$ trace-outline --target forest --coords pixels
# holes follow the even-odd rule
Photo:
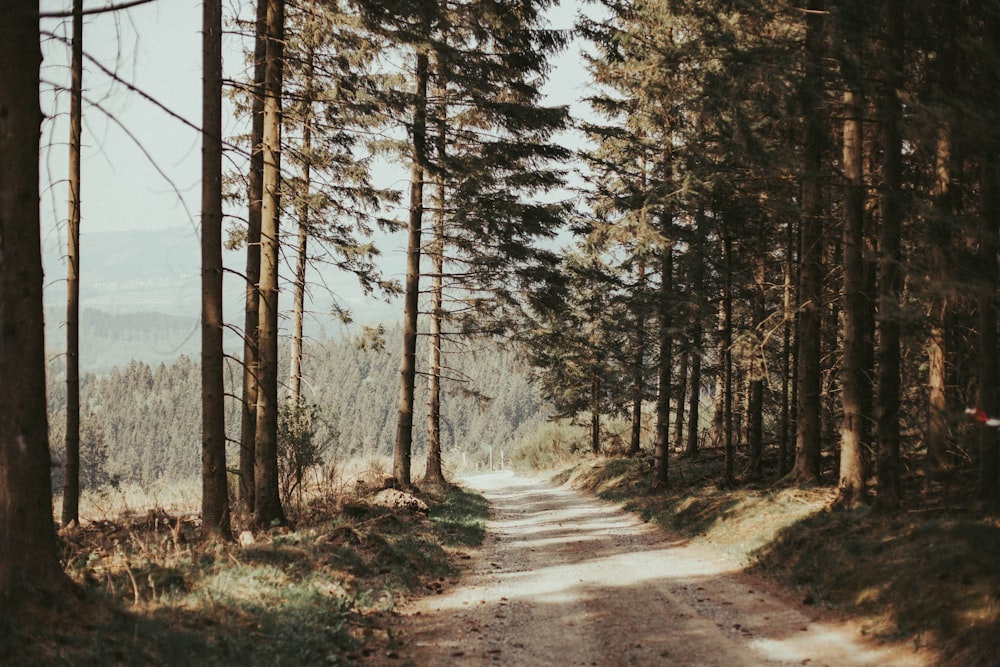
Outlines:
[[[66,592],[52,515],[53,469],[62,500],[60,525],[78,522],[81,486],[168,475],[200,477],[203,538],[232,540],[236,506],[256,529],[288,523],[280,488],[289,414],[323,416],[316,436],[330,444],[324,460],[376,451],[391,454],[393,485],[442,485],[459,457],[481,466],[485,452],[552,418],[587,425],[591,453],[650,456],[654,492],[672,486],[678,460],[718,450],[717,480],[722,489],[751,484],[835,488],[831,509],[901,511],[920,480],[959,479],[969,511],[995,512],[1000,501],[998,297],[1000,229],[1000,3],[994,0],[628,1],[581,2],[573,30],[551,30],[545,17],[554,0],[204,2],[201,118],[181,119],[200,140],[201,354],[152,367],[139,360],[99,377],[80,370],[80,226],[80,148],[87,117],[108,112],[88,94],[84,74],[142,96],[143,84],[88,56],[85,25],[166,0],[96,3],[11,0],[0,33],[0,371],[0,597],[11,600]],[[46,114],[69,117],[66,253],[65,355],[53,364],[46,359],[39,230],[39,130]],[[364,353],[347,342],[309,341],[302,330],[310,291],[307,268],[321,261],[373,297],[401,296],[398,323],[366,331]],[[580,114],[541,95],[554,56],[577,47],[588,76]],[[384,232],[406,237],[405,274],[401,282],[382,274],[377,237]],[[66,53],[66,83],[54,83],[41,67],[39,40]],[[238,322],[223,317],[223,274],[237,273],[243,281]],[[40,109],[39,89],[65,85],[67,109]],[[611,447],[607,427],[613,419],[631,424],[627,445]],[[223,39],[238,40],[244,62],[223,68]],[[377,177],[387,164],[406,177],[387,186]],[[236,270],[223,266],[223,247],[246,261]],[[417,481],[411,464],[417,451],[426,462]]]
[[[109,484],[124,485],[197,479],[200,472],[197,435],[190,425],[200,422],[200,372],[197,362],[182,353],[175,361],[152,366],[138,359],[99,375],[88,371],[81,376],[81,489],[93,491]],[[344,338],[305,345],[302,372],[311,409],[309,431],[315,450],[311,460],[328,480],[347,462],[391,456],[398,362],[387,349],[359,348],[356,340]],[[489,467],[492,460],[499,467],[502,453],[509,459],[513,444],[545,422],[545,410],[527,376],[527,367],[511,352],[494,349],[452,349],[449,356],[464,375],[443,386],[442,419],[444,430],[444,444],[450,469]],[[66,399],[65,368],[54,360],[48,367],[49,432],[53,463],[53,491],[58,494],[63,487]],[[226,370],[228,461],[238,461],[240,375],[237,364],[230,363]],[[295,456],[283,446],[278,453],[282,480],[294,473]],[[397,326],[385,331],[385,347],[392,350],[401,346],[402,330]],[[426,454],[426,435],[422,430],[414,436],[414,451],[421,464]],[[427,404],[426,386],[419,385],[414,396],[417,405]],[[286,368],[288,348],[283,347],[281,362]]]

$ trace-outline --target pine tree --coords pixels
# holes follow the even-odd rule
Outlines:
[[[552,141],[553,133],[566,126],[567,109],[541,106],[541,85],[547,73],[548,58],[565,44],[562,34],[542,27],[542,12],[549,1],[526,0],[508,4],[472,1],[451,6],[443,14],[433,51],[438,99],[428,108],[438,130],[432,175],[442,188],[436,213],[441,216],[432,242],[440,250],[441,306],[430,310],[459,331],[441,337],[511,335],[522,308],[533,301],[549,299],[557,276],[555,254],[541,247],[539,241],[550,238],[564,222],[565,208],[560,202],[544,203],[539,200],[563,182],[555,163],[568,155]]]
[[[618,282],[611,267],[606,266],[600,254],[583,244],[579,252],[567,255],[564,265],[568,287],[566,297],[559,308],[552,308],[540,313],[531,330],[531,342],[526,349],[543,396],[555,409],[554,417],[575,418],[583,414],[589,414],[591,452],[596,455],[601,452],[601,419],[605,415],[620,411],[628,400],[628,393],[617,393],[614,388],[626,386],[622,381],[627,371],[628,356],[619,356],[624,338],[619,322],[626,305],[619,299]]]

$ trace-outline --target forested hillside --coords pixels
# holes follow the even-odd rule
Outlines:
[[[114,366],[125,367],[133,358],[153,365],[163,362],[172,363],[179,355],[197,356],[199,350],[198,323],[197,317],[159,312],[131,312],[113,313],[87,308],[80,313],[80,361],[82,368],[97,373],[106,373]],[[63,354],[65,346],[65,313],[55,307],[47,307],[46,312],[46,345],[50,358]],[[237,338],[233,333],[229,335],[231,342]]]
[[[104,374],[87,373],[81,377],[81,477],[83,486],[92,488],[111,481],[145,483],[160,479],[196,479],[200,470],[200,369],[197,362],[183,354],[171,364],[135,360]],[[324,463],[334,469],[349,459],[392,454],[399,372],[395,351],[402,344],[399,326],[387,330],[384,350],[360,349],[352,339],[327,340],[307,345],[304,356],[304,392],[307,403],[318,406],[322,424],[317,438],[325,444]],[[445,383],[442,410],[444,429],[445,466],[486,466],[492,454],[498,462],[501,450],[508,454],[512,441],[544,420],[536,393],[514,355],[489,344],[476,349],[446,349],[450,381]],[[54,488],[61,489],[61,465],[65,427],[65,376],[58,358],[49,367],[50,444],[55,457]],[[239,407],[234,397],[227,401],[227,427],[230,443],[238,442]],[[226,371],[228,396],[239,396],[241,374],[231,362]],[[427,439],[421,421],[415,430],[415,461],[420,465]],[[424,384],[418,384],[417,405],[426,404]],[[230,467],[235,467],[239,454],[231,443],[229,452]],[[287,358],[283,356],[282,367],[287,369]]]

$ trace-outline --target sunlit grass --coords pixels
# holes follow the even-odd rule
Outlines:
[[[401,598],[455,573],[455,547],[474,545],[482,539],[487,507],[483,498],[454,487],[439,487],[419,495],[432,508],[429,516],[364,504],[366,496],[384,480],[385,460],[372,459],[338,471],[333,491],[330,477],[318,476],[293,512],[298,522],[292,527],[256,532],[250,543],[201,541],[197,513],[187,511],[195,485],[111,489],[96,496],[97,504],[87,506],[82,525],[64,530],[59,539],[66,571],[86,595],[82,614],[56,608],[40,609],[33,624],[0,627],[0,656],[19,665],[78,664],[250,665],[265,664],[357,664],[364,656],[389,650],[388,616]],[[342,502],[352,502],[351,516],[340,513]],[[96,613],[94,607],[113,610],[107,614]]]
[[[202,489],[200,480],[168,480],[164,479],[143,483],[132,483],[108,485],[96,490],[90,489],[83,491],[80,496],[79,511],[81,522],[106,521],[129,515],[143,514],[153,509],[161,509],[171,514],[192,514],[200,511]],[[54,516],[61,517],[62,495],[53,496]]]
[[[774,577],[807,601],[863,617],[869,635],[886,640],[911,642],[915,648],[930,645],[941,651],[941,666],[994,665],[1000,650],[1000,524],[995,516],[983,512],[961,494],[964,481],[956,478],[952,488],[941,488],[939,496],[927,495],[914,483],[908,491],[909,508],[889,514],[865,509],[851,512],[828,511],[835,490],[826,486],[809,489],[752,486],[725,488],[719,481],[718,460],[707,453],[703,459],[676,462],[671,485],[652,493],[652,473],[646,460],[610,459],[580,463],[560,473],[559,480],[622,504],[641,515],[691,539],[710,543],[764,576]]]

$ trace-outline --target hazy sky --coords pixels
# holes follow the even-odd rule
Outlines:
[[[159,0],[121,12],[85,16],[84,25],[85,70],[84,75],[84,124],[82,158],[82,236],[83,270],[86,275],[88,259],[88,234],[107,231],[184,228],[189,231],[191,244],[197,248],[200,193],[200,137],[198,132],[110,78],[90,57],[194,125],[200,125],[202,6],[200,0]],[[70,20],[43,19],[42,30],[54,36],[43,39],[42,106],[44,114],[41,186],[42,233],[49,257],[64,255],[65,242],[68,106]],[[551,104],[570,104],[584,95],[586,78],[576,44],[559,56],[547,90]],[[380,240],[386,277],[402,278],[405,235]],[[239,38],[230,34],[224,38],[224,68],[228,78],[245,78],[246,61]],[[581,0],[566,0],[549,14],[552,29],[570,29]],[[252,19],[254,3],[249,0],[226,0],[223,10],[228,21],[240,7],[245,19]],[[68,11],[71,0],[41,0],[42,12]],[[58,281],[66,268],[47,265],[48,282]],[[227,114],[223,119],[227,135],[242,129]],[[85,0],[85,8],[105,6],[109,0]],[[197,286],[197,272],[184,279]]]

